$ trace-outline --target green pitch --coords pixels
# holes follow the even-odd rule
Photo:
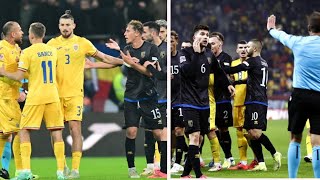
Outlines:
[[[268,170],[267,172],[250,172],[238,170],[236,171],[226,170],[222,170],[218,172],[210,172],[206,171],[210,168],[202,168],[202,172],[209,177],[220,178],[288,178],[287,165],[287,150],[290,138],[290,134],[287,130],[287,121],[282,120],[280,121],[268,121],[268,127],[265,133],[278,151],[282,153],[282,168],[278,171],[273,171],[273,161],[272,157],[268,151],[263,147],[263,151],[265,160]],[[305,133],[301,145],[301,162],[298,174],[298,178],[313,178],[312,164],[304,162],[303,158],[306,154],[305,139]],[[237,145],[235,128],[230,128],[230,132],[232,141],[232,152],[237,164],[239,161],[239,155]],[[206,138],[202,156],[207,164],[211,161],[211,152],[208,139]],[[253,158],[252,150],[248,147],[248,162],[250,163]],[[225,157],[221,148],[221,158]],[[180,177],[178,176],[172,175],[173,178]]]
[[[125,156],[123,157],[108,157],[86,158],[87,157],[82,158],[80,170],[81,180],[107,180],[105,179],[111,180],[128,179],[128,171],[127,164]],[[54,158],[32,158],[31,163],[32,173],[39,175],[41,180],[43,179],[46,180],[56,179],[56,162]],[[137,157],[135,163],[136,161],[136,166],[139,173],[146,167],[146,162],[145,157]],[[10,174],[12,178],[14,174],[14,163],[12,160],[10,168]],[[71,158],[67,159],[69,167],[71,167]],[[140,178],[143,179],[148,179],[146,178]]]

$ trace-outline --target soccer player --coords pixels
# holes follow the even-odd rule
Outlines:
[[[251,138],[251,147],[253,151],[256,156],[259,163],[251,171],[267,171],[267,168],[265,164],[261,145],[264,145],[266,149],[270,152],[274,159],[274,170],[278,170],[281,166],[281,153],[277,152],[273,145],[269,139],[262,131],[265,131],[267,128],[267,121],[266,117],[267,113],[268,101],[266,91],[268,79],[268,64],[260,55],[262,48],[262,44],[258,39],[253,39],[248,42],[247,47],[248,59],[237,66],[233,67],[229,67],[226,72],[231,73],[237,73],[243,71],[248,71],[247,86],[245,105],[246,105],[245,112],[245,118],[244,127],[248,132]]]
[[[31,149],[30,131],[40,129],[42,118],[45,121],[47,129],[49,130],[54,143],[54,152],[57,162],[57,179],[66,179],[63,174],[65,158],[65,147],[62,136],[62,130],[64,127],[56,81],[56,72],[57,54],[55,48],[49,46],[43,43],[43,39],[45,35],[45,26],[40,23],[31,23],[29,30],[29,40],[32,45],[24,50],[20,58],[18,71],[14,72],[9,72],[2,68],[1,67],[0,74],[14,80],[21,81],[24,77],[26,73],[28,73],[29,85],[29,91],[25,106],[23,110],[20,125],[20,138],[21,144],[20,144],[22,164],[23,169],[18,175],[17,179],[33,179],[30,164]]]
[[[167,60],[166,58],[167,44],[165,41],[161,40],[159,35],[160,27],[156,22],[150,21],[143,24],[143,29],[142,40],[150,42],[158,46],[160,53],[160,57],[158,61],[158,64],[161,69],[160,73],[154,68],[151,67],[151,72],[156,79],[156,86],[158,94],[158,108],[159,108],[163,125],[163,131],[162,136],[167,136],[167,120],[166,116],[167,106],[167,80],[166,76],[167,68]],[[147,161],[147,167],[141,175],[146,175],[153,174],[154,170],[154,163],[153,158],[156,151],[156,157],[160,157],[159,156],[159,152],[157,149],[155,152],[155,143],[153,135],[152,130],[148,129],[145,129],[145,150]],[[159,164],[166,167],[167,162],[163,162]],[[158,161],[157,158],[154,160]],[[146,66],[147,68],[147,63]],[[161,162],[161,157],[160,160]]]
[[[210,86],[211,90],[209,90],[209,98],[213,99],[216,105],[212,109],[210,106],[210,112],[215,111],[214,117],[210,117],[210,125],[214,130],[216,125],[218,129],[217,133],[219,134],[217,136],[225,155],[225,159],[222,168],[225,169],[229,168],[231,165],[235,165],[235,162],[231,152],[231,143],[232,145],[230,134],[228,130],[228,127],[232,126],[232,109],[231,100],[229,92],[224,91],[219,84],[219,81],[215,80],[213,74],[210,80],[214,82],[214,86]],[[211,46],[211,50],[217,59],[223,71],[227,65],[229,68],[232,60],[231,56],[224,52],[222,48],[224,40],[224,36],[219,32],[212,32],[210,35],[209,42]],[[211,146],[218,146],[218,144],[214,141],[210,141]],[[219,170],[219,165],[217,164],[215,168],[209,169],[214,171]],[[215,151],[219,151],[218,148],[214,148]],[[216,160],[215,163],[220,163]],[[213,133],[213,131],[210,132]],[[215,135],[212,136],[215,137]]]
[[[167,21],[163,19],[158,20],[154,21],[160,26],[159,36],[161,40],[162,41],[167,42]]]
[[[236,94],[234,98],[233,109],[233,125],[236,129],[237,141],[240,159],[240,162],[235,166],[228,169],[235,170],[245,170],[255,168],[253,167],[259,163],[255,160],[252,161],[248,167],[247,164],[247,151],[248,143],[246,138],[244,135],[244,131],[243,127],[245,118],[244,117],[245,110],[245,106],[244,104],[246,95],[247,83],[247,71],[243,71],[232,74],[234,81],[234,85],[237,93]],[[247,43],[245,40],[242,40],[237,43],[237,47],[236,51],[239,57],[239,58],[231,62],[231,67],[235,67],[243,62],[247,59],[247,53],[246,49]]]
[[[171,112],[171,121],[172,127],[174,131],[176,140],[175,161],[172,168],[171,167],[170,173],[173,174],[177,173],[184,170],[182,169],[184,169],[182,165],[180,165],[182,160],[183,152],[188,148],[185,139],[184,134],[185,136],[185,131],[183,119],[182,109],[180,106],[180,95],[181,97],[180,90],[180,79],[181,81],[180,72],[181,74],[180,65],[180,51],[177,50],[178,42],[179,38],[177,33],[175,31],[171,31],[171,87],[171,105],[172,103]]]
[[[308,18],[308,26],[309,36],[296,36],[288,34],[283,31],[277,30],[275,25],[276,17],[273,15],[269,16],[267,22],[267,29],[272,37],[279,40],[283,44],[292,50],[294,55],[294,63],[293,86],[293,91],[289,100],[289,107],[288,105],[289,120],[288,129],[291,133],[291,141],[288,150],[288,168],[289,178],[296,178],[301,159],[300,145],[302,137],[302,133],[307,120],[309,117],[312,149],[312,164],[315,178],[320,178],[320,160],[319,156],[320,146],[320,120],[319,122],[320,116],[319,106],[320,98],[320,71],[319,73],[320,66],[319,62],[320,56],[319,46],[320,42],[320,12],[314,11]]]
[[[208,90],[209,74],[213,72],[216,76],[221,78],[221,85],[229,90],[233,94],[234,90],[225,74],[219,65],[215,57],[212,53],[210,49],[206,48],[208,44],[209,32],[209,27],[205,25],[196,25],[193,31],[193,39],[194,37],[193,47],[183,49],[180,57],[181,69],[181,103],[186,129],[186,133],[189,134],[190,144],[189,142],[188,156],[181,178],[190,178],[190,173],[193,168],[197,178],[207,178],[202,173],[200,169],[199,150],[199,144],[200,146],[204,134],[208,134],[210,125],[209,124],[209,105]]]
[[[59,94],[64,120],[68,123],[70,132],[72,139],[72,169],[69,178],[79,178],[80,176],[79,170],[81,157],[82,157],[82,143],[83,143],[81,130],[81,126],[83,106],[83,90],[84,74],[85,56],[90,56],[112,65],[123,64],[123,61],[119,59],[105,54],[97,50],[90,41],[85,38],[77,36],[73,33],[76,26],[75,22],[70,10],[68,10],[59,18],[59,27],[61,35],[50,40],[47,44],[57,49],[58,58],[57,67],[57,82],[59,89]]]
[[[126,53],[121,52],[122,59],[132,68],[128,68],[128,78],[126,83],[125,100],[124,104],[125,108],[124,110],[125,117],[126,139],[126,155],[128,164],[129,176],[131,178],[138,178],[140,177],[137,172],[134,164],[135,150],[135,140],[140,119],[142,117],[144,121],[146,129],[152,130],[154,138],[159,142],[159,149],[161,154],[161,158],[160,162],[161,169],[154,172],[153,178],[167,178],[166,172],[167,173],[166,165],[161,165],[164,162],[166,162],[167,150],[166,152],[167,142],[167,138],[162,135],[163,131],[163,125],[160,112],[158,106],[157,92],[153,76],[158,79],[162,77],[162,73],[155,71],[154,66],[159,59],[160,54],[157,46],[142,39],[143,29],[143,25],[140,21],[133,20],[128,23],[124,36],[128,45],[122,50]],[[108,47],[118,47],[114,49],[120,50],[119,45],[108,44]],[[153,73],[149,73],[151,69],[153,69]]]
[[[0,144],[0,153],[4,152],[4,155],[8,153],[5,153],[12,150],[6,145],[10,140],[11,135],[15,134],[19,131],[19,127],[17,127],[17,124],[20,124],[21,115],[21,111],[17,100],[19,97],[19,89],[21,85],[21,82],[10,79],[6,77],[0,77],[0,89],[1,87],[0,96],[0,129],[1,133]],[[10,72],[14,72],[18,69],[18,64],[21,48],[20,50],[19,46],[22,42],[23,33],[19,24],[13,21],[8,21],[3,27],[3,40],[0,41],[0,66],[3,66],[6,71]],[[16,169],[16,173],[22,170],[20,151],[20,139],[18,135],[16,135],[13,140],[13,151]],[[1,177],[9,180],[9,175],[8,171],[9,165],[7,160],[6,163],[2,164]]]

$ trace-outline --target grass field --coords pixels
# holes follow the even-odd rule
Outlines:
[[[80,180],[111,180],[128,179],[128,170],[126,161],[125,157],[112,157],[106,158],[108,157],[89,158],[83,157],[81,163],[80,172],[81,176]],[[54,158],[34,158],[31,160],[32,170],[33,173],[39,175],[41,180],[50,180],[56,179],[56,162]],[[135,163],[136,161],[136,166],[139,173],[141,173],[143,169],[146,165],[145,164],[145,157],[137,157]],[[14,163],[12,160],[10,168],[10,174],[13,178],[14,172]],[[69,167],[71,166],[71,158],[67,159]],[[143,177],[140,179],[148,179]]]
[[[208,168],[202,168],[202,172],[209,177],[220,178],[288,178],[287,165],[287,150],[289,142],[290,136],[287,130],[287,121],[282,120],[280,121],[268,121],[268,128],[265,134],[267,134],[269,138],[274,145],[277,151],[282,152],[282,168],[278,171],[273,171],[273,161],[272,157],[268,151],[263,147],[263,151],[268,170],[267,172],[258,172],[238,171],[222,170],[218,172],[207,172]],[[298,178],[313,178],[312,164],[304,162],[303,158],[306,154],[305,142],[304,140],[301,145],[301,157],[302,157],[300,166],[298,174]],[[230,128],[230,132],[232,140],[232,152],[233,156],[236,160],[236,163],[238,163],[239,159],[238,149],[237,148],[236,133],[234,128]],[[202,157],[205,159],[206,164],[210,162],[211,158],[211,153],[209,145],[209,141],[206,140],[205,146],[203,148],[203,153]],[[248,158],[249,164],[253,158],[252,150],[248,147]],[[221,158],[225,157],[221,148]],[[173,175],[172,178],[176,178],[180,176]],[[303,139],[305,140],[305,134]]]

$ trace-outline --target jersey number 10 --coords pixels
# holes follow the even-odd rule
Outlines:
[[[41,65],[43,72],[43,77],[44,83],[47,83],[47,64],[49,68],[48,67],[49,71],[49,80],[50,82],[48,83],[53,83],[53,78],[52,65],[52,61],[43,61],[42,60]]]

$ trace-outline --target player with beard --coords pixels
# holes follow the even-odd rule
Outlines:
[[[73,32],[76,26],[75,22],[70,10],[68,10],[59,18],[59,27],[61,35],[58,37],[51,39],[47,44],[56,48],[58,53],[57,70],[57,81],[60,100],[63,111],[64,120],[68,123],[70,132],[72,139],[72,169],[69,178],[80,178],[79,168],[82,155],[82,145],[83,143],[81,129],[82,114],[83,108],[83,93],[84,73],[85,57],[90,56],[103,61],[111,66],[122,65],[123,61],[122,60],[105,54],[97,50],[90,41],[85,38],[77,36]]]
[[[17,127],[20,123],[21,115],[21,111],[17,100],[19,97],[19,89],[21,85],[21,82],[10,79],[6,77],[0,77],[0,87],[1,91],[0,106],[0,129],[1,133],[0,144],[0,152],[4,152],[4,149],[9,147],[5,146],[6,142],[11,140],[9,139],[12,134],[16,134],[19,130],[19,126]],[[18,67],[18,63],[20,56],[20,52],[21,50],[19,46],[22,42],[23,33],[19,24],[13,21],[8,21],[3,27],[2,34],[3,32],[3,40],[0,41],[0,65],[3,66],[6,71],[11,72],[15,72]],[[13,142],[13,151],[17,175],[22,169],[20,150],[20,139],[18,135],[15,135]],[[3,168],[1,171],[1,178],[9,179],[8,169],[7,164],[2,164]],[[4,121],[7,119],[9,121]]]
[[[250,164],[251,165],[247,165],[247,151],[248,143],[250,143],[251,142],[246,139],[247,134],[243,128],[243,126],[245,118],[244,114],[245,112],[245,106],[244,104],[246,95],[247,83],[247,71],[243,71],[230,75],[233,77],[234,81],[234,85],[237,93],[234,98],[233,109],[233,125],[236,129],[238,147],[239,151],[240,161],[237,165],[229,168],[231,170],[242,170],[253,169],[258,163],[256,159],[253,160]],[[236,51],[239,56],[239,59],[233,60],[231,64],[231,67],[235,67],[243,62],[247,59],[247,53],[246,49],[247,43],[245,40],[242,40],[238,42]]]
[[[273,145],[269,139],[262,131],[265,131],[267,128],[267,121],[266,116],[267,114],[268,100],[266,92],[268,80],[268,64],[260,55],[262,48],[262,43],[258,40],[254,39],[249,41],[247,45],[247,51],[249,59],[243,61],[240,65],[233,67],[228,67],[228,73],[237,73],[243,71],[247,71],[248,75],[247,82],[247,87],[245,103],[246,108],[245,111],[245,121],[243,127],[247,130],[249,135],[251,139],[251,147],[258,160],[258,164],[250,171],[267,171],[267,168],[265,164],[261,145],[264,145],[266,149],[270,152],[274,159],[274,170],[279,170],[281,166],[281,153],[277,152]]]
[[[147,68],[153,75],[156,79],[156,86],[158,94],[158,107],[160,111],[163,127],[162,140],[167,136],[167,118],[166,114],[167,108],[167,80],[166,76],[167,68],[167,58],[166,54],[167,48],[167,43],[160,39],[159,32],[161,27],[156,23],[151,21],[143,24],[143,29],[144,31],[142,35],[143,40],[150,42],[158,46],[160,53],[160,57],[157,64],[161,68],[160,72],[151,66],[147,66],[147,61],[145,65]],[[157,147],[160,142],[157,142],[155,151],[155,141],[153,135],[152,130],[145,128],[145,145],[144,143],[146,157],[147,161],[147,167],[141,175],[148,175],[153,173],[154,169],[154,154],[155,156],[155,163],[159,163],[160,155]],[[166,161],[163,161],[160,165],[160,167],[164,165],[166,169]]]
[[[189,144],[188,157],[185,164],[184,170],[181,176],[183,178],[190,178],[190,173],[193,168],[197,178],[207,178],[202,173],[200,169],[200,161],[199,146],[203,138],[203,135],[208,134],[210,126],[209,121],[209,103],[208,90],[209,74],[214,72],[218,79],[219,77],[219,82],[222,87],[228,89],[231,94],[234,94],[234,89],[231,85],[227,77],[219,65],[216,58],[212,53],[210,49],[206,48],[208,44],[209,32],[209,27],[205,25],[196,25],[193,31],[193,47],[186,48],[182,50],[180,58],[181,68],[181,105],[187,134],[189,134],[190,143]]]

